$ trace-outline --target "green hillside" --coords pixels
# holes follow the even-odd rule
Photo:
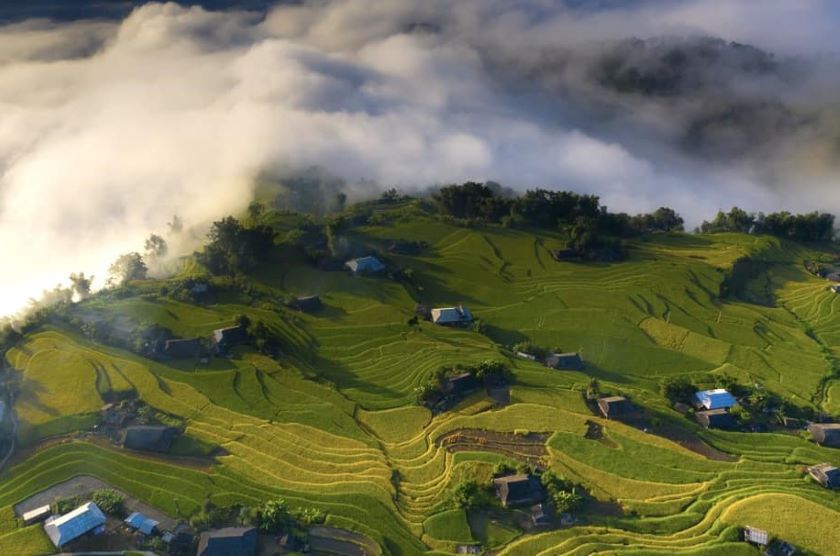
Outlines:
[[[811,553],[829,554],[839,543],[840,498],[803,476],[803,466],[825,461],[840,465],[840,450],[819,447],[796,431],[738,432],[706,431],[672,409],[662,392],[663,379],[682,376],[701,387],[726,379],[773,395],[804,415],[822,412],[840,416],[840,380],[835,378],[840,347],[839,297],[804,267],[804,261],[833,254],[829,246],[805,246],[772,237],[741,234],[651,234],[628,241],[624,261],[557,262],[551,255],[567,241],[561,232],[448,221],[407,203],[372,207],[373,216],[336,232],[330,243],[379,254],[397,276],[354,276],[344,271],[319,269],[293,241],[301,216],[268,211],[259,220],[278,232],[269,258],[241,277],[212,277],[191,258],[173,279],[140,281],[72,305],[36,326],[6,356],[20,389],[14,407],[20,422],[18,441],[33,453],[0,477],[0,516],[31,494],[79,474],[95,475],[175,517],[190,517],[209,499],[219,506],[250,505],[281,495],[291,507],[314,506],[326,512],[328,524],[366,534],[388,554],[454,553],[457,545],[480,543],[506,554],[757,554],[739,539],[738,526],[757,525]],[[451,493],[466,479],[487,483],[497,463],[521,464],[516,455],[479,445],[450,452],[438,439],[463,430],[545,434],[544,466],[580,486],[588,498],[574,525],[543,532],[520,531],[514,514],[487,520],[487,514],[452,508]],[[143,457],[75,433],[90,428],[103,401],[135,394],[158,413],[183,424],[190,439],[221,448],[211,464],[200,468],[173,457]],[[210,336],[215,328],[232,325],[241,314],[265,325],[278,344],[273,356],[244,345],[209,361],[151,359],[89,333],[91,321],[114,329],[156,324],[183,338]],[[444,366],[476,364],[488,360],[502,361],[512,369],[511,404],[496,408],[481,391],[438,415],[417,404],[415,391]],[[626,395],[649,414],[652,432],[594,415],[584,397],[594,377],[602,393]],[[512,346],[524,341],[554,349],[580,352],[587,365],[582,371],[559,371],[513,356]],[[430,307],[465,304],[482,324],[474,329],[449,328],[412,320],[418,302]],[[11,518],[0,520],[0,553],[50,551],[40,527],[23,528]],[[206,280],[212,293],[201,301],[174,294],[185,280]],[[324,307],[312,313],[294,311],[285,302],[299,295],[319,295]],[[412,255],[388,252],[395,239],[424,246]],[[675,441],[682,437],[721,456],[711,459]],[[587,437],[592,424],[600,425],[601,438]]]

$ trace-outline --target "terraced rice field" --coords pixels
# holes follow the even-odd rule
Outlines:
[[[7,358],[23,378],[17,412],[32,443],[51,434],[45,425],[86,416],[102,404],[103,392],[132,390],[158,410],[184,420],[189,435],[226,451],[209,470],[198,470],[77,441],[46,447],[0,481],[0,553],[22,545],[43,553],[45,539],[38,528],[23,529],[3,517],[14,503],[48,486],[82,473],[95,475],[174,516],[189,516],[207,497],[219,504],[251,504],[280,494],[292,505],[316,505],[328,513],[328,525],[358,531],[375,540],[386,554],[451,553],[457,544],[475,542],[502,544],[501,554],[754,554],[737,539],[737,527],[750,522],[822,555],[833,538],[809,534],[810,522],[794,516],[811,514],[822,523],[836,521],[840,498],[803,478],[802,467],[825,460],[840,466],[840,451],[821,448],[795,435],[704,432],[701,437],[713,447],[733,455],[733,461],[713,461],[668,440],[591,414],[581,395],[593,375],[609,391],[627,393],[639,404],[695,433],[696,427],[668,408],[658,389],[661,377],[725,372],[751,384],[756,382],[798,403],[837,411],[839,386],[825,380],[840,344],[840,318],[833,313],[837,298],[800,266],[808,251],[773,239],[731,235],[665,236],[633,244],[629,261],[618,263],[557,263],[548,254],[561,238],[505,229],[467,229],[415,218],[355,231],[350,239],[380,248],[390,238],[422,240],[430,247],[417,257],[390,255],[391,262],[414,271],[414,290],[387,279],[319,271],[300,262],[261,268],[253,277],[260,290],[275,295],[320,294],[326,308],[315,314],[294,313],[265,301],[249,305],[234,298],[201,307],[151,295],[88,308],[164,324],[183,337],[202,335],[242,314],[265,322],[283,337],[282,355],[276,360],[245,350],[232,359],[217,358],[209,365],[156,362],[90,342],[69,329],[53,328],[31,334]],[[495,524],[471,529],[464,514],[447,507],[448,491],[463,477],[488,480],[495,462],[516,460],[516,451],[506,454],[481,448],[450,451],[437,440],[462,430],[487,430],[511,434],[545,433],[544,465],[583,485],[597,499],[623,509],[621,517],[588,511],[574,527],[523,536]],[[509,406],[494,409],[481,392],[438,416],[413,404],[413,391],[442,366],[490,359],[506,360],[516,373]],[[735,260],[746,255],[766,261],[775,302],[770,306],[718,297],[721,281]],[[525,339],[548,346],[581,351],[587,364],[586,372],[552,371],[532,362],[510,359],[503,346]],[[418,300],[433,305],[465,304],[486,324],[486,334],[407,323]],[[603,439],[585,438],[589,420],[603,427]]]

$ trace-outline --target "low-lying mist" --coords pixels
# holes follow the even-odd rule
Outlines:
[[[0,315],[20,310],[29,298],[78,271],[95,274],[101,288],[108,266],[118,254],[139,249],[149,232],[163,233],[174,214],[198,229],[210,220],[245,209],[259,178],[288,179],[315,165],[346,182],[351,193],[370,183],[411,191],[445,183],[494,180],[513,188],[547,187],[599,194],[610,209],[634,212],[672,205],[692,225],[733,204],[756,210],[840,210],[840,195],[836,195],[840,82],[833,29],[838,10],[828,2],[768,1],[757,7],[750,1],[614,2],[349,0],[280,5],[266,12],[212,11],[173,4],[144,4],[121,20],[93,19],[57,22],[35,18],[0,27],[0,252],[4,260],[0,283]],[[194,242],[183,241],[181,250],[194,249]]]

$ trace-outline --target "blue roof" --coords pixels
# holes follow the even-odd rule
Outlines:
[[[124,520],[127,524],[147,535],[152,533],[159,524],[160,523],[138,512],[133,512]]]
[[[106,517],[94,502],[89,502],[62,516],[49,519],[44,526],[45,531],[56,547],[62,546],[88,532],[106,524]]]
[[[718,389],[699,391],[695,394],[695,399],[697,403],[703,406],[707,409],[724,409],[729,408],[737,404],[737,402],[733,396],[726,390],[719,387]]]
[[[375,257],[371,256],[368,256],[351,260],[345,264],[355,273],[374,272],[379,272],[385,268],[383,264]]]

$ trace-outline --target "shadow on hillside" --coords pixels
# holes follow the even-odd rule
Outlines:
[[[345,395],[345,390],[356,390],[363,391],[390,401],[402,400],[404,395],[390,388],[362,380],[352,369],[336,361],[324,357],[313,351],[308,353],[308,357],[302,358],[297,358],[306,368],[306,377],[317,382],[324,382],[333,385]]]
[[[485,322],[485,335],[496,343],[506,345],[513,345],[530,340],[527,336],[518,331],[505,329]]]
[[[581,372],[600,381],[612,382],[622,384],[628,384],[632,382],[624,375],[614,371],[609,371],[587,361]]]

